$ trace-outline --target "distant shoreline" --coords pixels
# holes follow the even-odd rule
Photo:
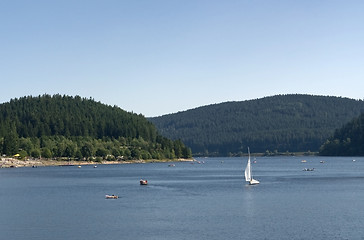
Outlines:
[[[193,159],[172,159],[174,160],[169,159],[159,160],[155,159],[145,160],[139,160],[117,161],[81,161],[69,160],[71,161],[65,160],[43,159],[28,159],[22,160],[14,158],[1,157],[0,164],[0,168],[9,168],[30,167],[34,167],[57,166],[71,166],[94,165],[98,165],[121,164],[129,164],[142,163],[165,162],[189,162],[196,161]]]

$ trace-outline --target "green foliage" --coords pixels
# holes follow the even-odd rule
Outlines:
[[[229,102],[201,107],[186,111],[149,119],[158,128],[162,135],[171,139],[180,139],[191,148],[194,155],[227,156],[236,156],[245,151],[248,145],[252,151],[263,153],[267,151],[292,152],[317,152],[324,141],[339,127],[354,117],[359,115],[364,108],[364,101],[337,97],[302,95],[280,95],[253,100],[238,102]]]
[[[320,148],[320,155],[337,156],[364,156],[364,112],[360,116],[355,118],[346,124],[342,127],[336,130],[333,136],[328,139]]]
[[[41,156],[44,158],[52,158],[52,153],[49,148],[42,148],[41,152]]]
[[[95,157],[112,160],[117,158],[126,160],[135,159],[149,159],[155,156],[159,158],[170,158],[175,144],[185,153],[182,157],[190,157],[189,150],[182,142],[175,142],[159,135],[154,125],[143,116],[127,112],[115,106],[113,107],[105,105],[90,99],[57,95],[45,95],[36,97],[26,97],[14,100],[0,105],[0,128],[1,150],[3,154],[12,155],[20,151],[34,157],[63,157],[79,159],[87,159]]]
[[[39,149],[35,149],[31,150],[30,156],[35,158],[39,158],[41,155],[41,153]]]
[[[19,144],[18,137],[15,130],[11,130],[4,136],[3,145],[3,153],[7,155],[12,155],[17,154],[17,153],[19,150]]]
[[[91,157],[92,155],[93,157],[93,147],[90,143],[86,143],[81,147],[81,151],[82,157],[87,159]]]

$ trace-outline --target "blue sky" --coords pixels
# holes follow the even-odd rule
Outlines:
[[[132,0],[128,1],[116,0],[31,0],[0,0],[0,81],[1,87],[0,102],[7,102],[13,98],[31,95],[52,94],[80,95],[87,98],[91,97],[98,101],[150,117],[173,113],[205,105],[229,101],[239,101],[280,94],[295,93],[336,96],[364,99],[364,1],[306,0],[299,1],[283,0],[205,0]]]

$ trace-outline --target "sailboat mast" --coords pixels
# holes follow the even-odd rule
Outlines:
[[[250,151],[250,150],[249,146],[248,148],[248,161],[250,166],[249,169],[249,174],[251,179],[253,179],[251,167]]]

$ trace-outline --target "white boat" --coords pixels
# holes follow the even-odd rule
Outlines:
[[[118,196],[116,195],[105,195],[105,198],[108,199],[118,199]]]
[[[140,185],[148,185],[148,181],[144,179],[141,179],[140,181]]]
[[[259,184],[261,182],[257,181],[259,180],[253,179],[252,172],[250,156],[250,151],[248,147],[248,156],[249,154],[247,165],[245,169],[245,180],[251,185]]]

